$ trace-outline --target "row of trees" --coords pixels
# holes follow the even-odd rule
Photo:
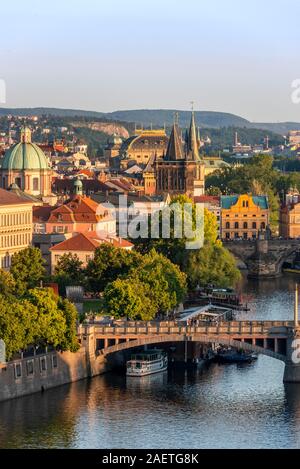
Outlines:
[[[40,250],[31,247],[13,255],[11,271],[7,272],[0,269],[0,336],[5,342],[7,359],[11,358],[14,353],[30,346],[45,346],[50,345],[61,350],[77,351],[79,347],[76,331],[77,311],[72,303],[56,295],[51,288],[38,288],[39,283],[45,274]]]
[[[52,280],[58,283],[62,289],[66,285],[74,284],[81,285],[87,290],[97,293],[101,293],[104,301],[103,305],[106,311],[115,317],[127,317],[131,319],[151,320],[158,314],[164,314],[173,309],[183,300],[186,294],[186,275],[179,268],[163,255],[158,253],[153,249],[146,255],[137,252],[120,249],[104,243],[102,246],[96,249],[94,257],[85,269],[76,255],[68,254],[61,257],[58,263]]]

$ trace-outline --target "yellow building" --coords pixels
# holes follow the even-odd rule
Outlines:
[[[259,231],[267,228],[269,224],[269,208],[267,196],[254,196],[246,194],[241,195],[231,196],[221,196],[221,239],[256,239]]]
[[[8,191],[0,189],[0,267],[6,270],[10,268],[12,255],[29,246],[32,241],[32,232],[33,228],[32,219],[32,209],[33,203],[32,201],[23,199]]]

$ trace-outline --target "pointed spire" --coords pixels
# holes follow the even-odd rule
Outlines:
[[[190,126],[188,134],[188,138],[186,155],[186,159],[192,161],[199,161],[200,159],[199,155],[197,139],[197,135],[195,121],[194,111],[192,108],[192,112]]]
[[[174,122],[172,129],[165,158],[164,159],[168,161],[172,161],[179,160],[183,159],[183,152],[179,129],[177,123]]]

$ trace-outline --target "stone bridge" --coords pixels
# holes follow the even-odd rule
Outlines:
[[[253,351],[283,361],[285,365],[284,382],[300,382],[300,365],[292,363],[293,340],[300,335],[300,327],[293,322],[287,321],[231,321],[212,325],[207,323],[197,326],[189,326],[176,322],[131,322],[115,323],[112,327],[98,324],[80,325],[80,334],[90,349],[90,353],[94,354],[97,362],[97,357],[102,360],[114,354],[146,345],[154,345],[178,342],[183,342],[187,351],[188,344],[197,343],[207,344],[218,343],[249,351]]]
[[[225,241],[223,243],[226,248],[238,259],[242,261],[246,266],[248,270],[248,276],[252,278],[272,278],[280,276],[282,273],[282,265],[290,256],[297,253],[300,248],[300,240],[296,239],[287,240],[273,239],[258,239],[253,241],[241,241],[237,240]]]

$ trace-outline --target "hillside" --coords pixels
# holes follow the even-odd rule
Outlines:
[[[22,116],[31,115],[50,115],[64,118],[73,117],[80,117],[88,119],[95,119],[103,121],[119,121],[123,123],[133,124],[142,125],[146,127],[152,125],[156,127],[165,125],[170,127],[173,123],[175,111],[179,113],[179,123],[183,128],[189,126],[190,116],[190,111],[166,110],[153,110],[149,109],[133,110],[125,110],[108,113],[71,109],[47,108],[39,107],[37,108],[0,108],[0,116],[4,116],[9,114]],[[197,124],[201,128],[214,128],[231,127],[264,129],[265,130],[283,135],[287,134],[291,130],[300,130],[300,123],[289,122],[267,123],[253,123],[248,120],[233,114],[220,112],[196,111],[195,113]]]

